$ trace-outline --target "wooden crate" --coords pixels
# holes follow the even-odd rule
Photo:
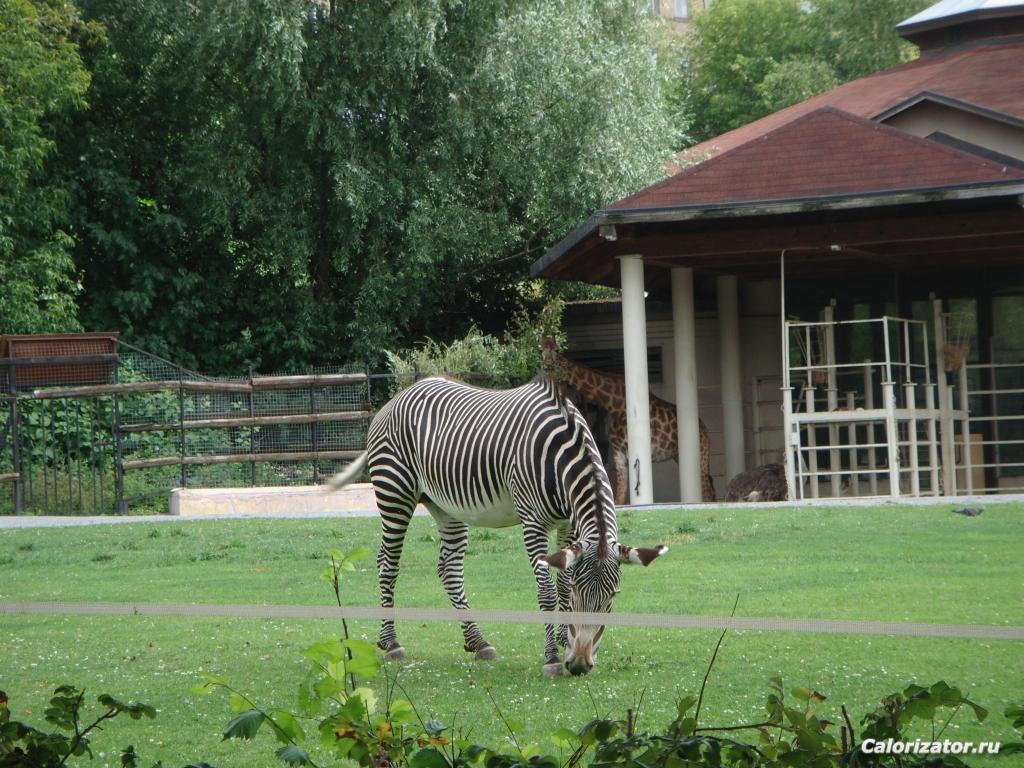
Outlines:
[[[0,362],[16,360],[16,383],[19,390],[50,386],[103,384],[112,382],[117,363],[119,333],[94,332],[90,333],[77,333],[0,336]],[[0,365],[0,375],[3,392],[9,390],[9,377],[12,365]],[[101,356],[109,356],[108,359],[95,359]]]

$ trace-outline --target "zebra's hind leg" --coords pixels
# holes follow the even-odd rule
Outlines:
[[[548,544],[548,532],[543,526],[526,522],[526,516],[520,515],[524,520],[523,529],[524,541],[538,586],[538,601],[540,610],[554,612],[557,602],[555,586],[552,580],[549,565],[540,559],[547,554]],[[565,673],[565,668],[560,659],[555,626],[548,623],[545,627],[545,646],[544,650],[545,662],[542,672],[547,676],[559,676]]]
[[[382,608],[394,608],[394,590],[399,571],[399,565],[406,533],[416,502],[415,498],[393,491],[391,487],[383,487],[375,482],[377,504],[380,511],[382,527],[382,538],[377,560]],[[392,660],[404,659],[405,652],[398,639],[393,620],[383,620],[381,627],[378,645],[385,653],[385,658]]]
[[[466,597],[464,583],[464,557],[468,542],[468,526],[452,518],[431,502],[424,499],[425,504],[437,523],[441,541],[437,572],[453,608],[458,609],[468,609],[469,605]],[[464,638],[464,650],[475,653],[476,660],[494,660],[498,658],[497,652],[485,639],[476,622],[461,622],[461,627]]]

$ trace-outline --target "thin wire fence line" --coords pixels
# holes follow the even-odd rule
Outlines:
[[[554,613],[535,611],[346,607],[293,605],[195,604],[168,603],[0,601],[0,614],[124,616],[210,618],[391,620],[417,622],[426,621],[537,624],[563,623],[634,627],[638,628],[761,631],[999,640],[1024,641],[1024,626],[1013,626],[816,619],[797,619],[703,615],[588,613]]]

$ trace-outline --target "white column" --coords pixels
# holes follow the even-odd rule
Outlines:
[[[933,305],[936,365],[941,431],[940,437],[942,474],[942,495],[953,496],[957,495],[954,425],[951,404],[952,393],[948,384],[944,361],[945,331],[942,299],[933,298]]]
[[[631,504],[653,504],[650,414],[644,276],[644,266],[641,256],[631,255],[620,257],[623,334],[627,424],[629,492]]]
[[[730,479],[745,470],[745,442],[744,435],[739,318],[738,279],[734,276],[720,276],[716,278],[719,333],[721,384],[721,399],[723,411],[723,432],[726,478]]]
[[[681,501],[689,503],[702,501],[701,482],[699,425],[696,358],[694,291],[692,268],[672,268],[671,274],[674,351],[675,394],[677,413],[679,466]]]

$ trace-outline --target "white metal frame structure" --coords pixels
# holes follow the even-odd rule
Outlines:
[[[961,426],[963,447],[970,444],[965,366],[961,366],[959,384],[950,386],[941,368],[934,377],[926,322],[888,316],[859,320],[835,321],[833,307],[826,307],[823,322],[784,321],[783,368],[783,423],[786,440],[785,464],[790,499],[851,496],[886,497],[956,494],[956,426]],[[883,354],[881,360],[839,361],[836,354],[836,335],[843,326],[865,326],[871,335],[881,333]],[[960,450],[967,493],[973,493],[970,450]],[[942,350],[942,322],[937,322],[936,355]],[[803,339],[796,347],[803,359],[792,360],[791,341]],[[934,304],[941,321],[941,301]],[[954,394],[959,394],[959,408],[954,402]]]

